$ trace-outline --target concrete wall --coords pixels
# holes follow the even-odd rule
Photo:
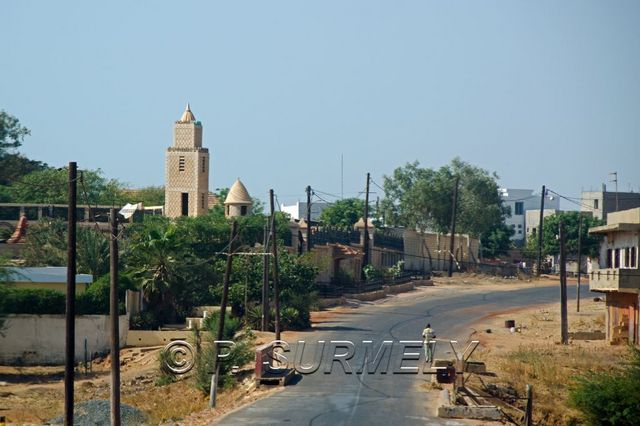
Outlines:
[[[5,324],[4,337],[0,336],[0,364],[49,365],[58,365],[64,363],[65,349],[65,315],[8,315]],[[75,338],[75,355],[76,362],[84,360],[84,339],[87,338],[87,346],[89,354],[102,353],[108,352],[110,345],[110,336],[109,315],[86,315],[76,317],[75,325],[76,329]],[[125,346],[129,324],[128,316],[122,315],[119,319],[120,347]]]
[[[450,238],[449,234],[440,234],[427,232],[423,233],[411,230],[405,230],[403,234],[405,251],[404,256],[405,263],[404,268],[410,270],[443,270],[447,267],[449,258]],[[454,254],[457,261],[464,262],[478,262],[479,241],[464,234],[456,234],[454,238]]]
[[[163,346],[175,340],[187,340],[191,333],[192,332],[179,330],[175,331],[138,330],[129,330],[126,341],[126,346],[142,347],[157,346]]]

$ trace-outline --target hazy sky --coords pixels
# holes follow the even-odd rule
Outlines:
[[[171,144],[172,128],[188,101],[204,128],[204,143],[211,155],[210,188],[227,187],[239,176],[254,196],[265,200],[269,188],[274,188],[281,202],[303,200],[306,185],[340,196],[340,157],[344,155],[344,194],[349,197],[363,190],[367,170],[378,183],[397,166],[416,160],[429,167],[441,166],[456,157],[498,173],[503,187],[539,189],[542,184],[571,196],[607,181],[609,172],[618,171],[620,189],[640,191],[640,1],[322,1],[261,1],[191,2],[185,1],[63,2],[5,1],[0,18],[0,108],[18,117],[32,132],[21,152],[57,167],[75,160],[81,168],[102,168],[105,174],[138,186],[164,184],[164,150]]]

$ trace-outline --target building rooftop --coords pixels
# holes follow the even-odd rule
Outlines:
[[[27,282],[50,283],[65,283],[67,278],[67,267],[6,267],[7,275],[7,282]],[[93,283],[93,276],[89,274],[76,274],[76,283]]]
[[[230,204],[245,204],[252,205],[253,202],[246,188],[242,182],[238,178],[231,187],[227,196],[224,203],[225,205]]]
[[[188,123],[197,121],[194,115],[190,109],[190,106],[188,102],[179,122],[184,123]]]

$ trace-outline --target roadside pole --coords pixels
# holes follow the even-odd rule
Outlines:
[[[307,186],[306,189],[307,198],[306,215],[307,229],[306,248],[306,252],[310,254],[311,248],[311,191],[312,191],[310,186]]]
[[[268,254],[268,244],[269,240],[268,236],[270,231],[268,224],[265,223],[263,241],[263,275],[262,298],[262,314],[261,331],[267,331],[269,323],[269,264],[270,260]]]
[[[545,198],[546,192],[546,188],[544,184],[542,187],[541,198],[540,211],[539,215],[538,238],[538,260],[536,276],[540,278],[542,266],[542,255],[543,233],[544,209]]]
[[[64,422],[65,426],[72,426],[74,422],[74,415],[73,411],[74,403],[74,377],[75,355],[75,304],[76,282],[76,233],[77,211],[77,166],[76,162],[70,162],[68,168],[68,203],[67,274],[66,297],[66,308],[65,327],[66,331],[65,350],[65,379],[64,394],[65,398],[64,411]]]
[[[111,426],[120,426],[121,422],[120,405],[120,388],[119,325],[118,298],[118,284],[119,280],[118,267],[118,223],[117,210],[113,208],[110,211],[110,305],[111,339],[111,396],[110,400],[111,412]]]
[[[273,259],[274,263],[273,268],[273,277],[274,299],[275,321],[275,339],[280,341],[281,335],[280,313],[279,294],[279,275],[278,252],[276,230],[276,225],[274,203],[274,193],[273,189],[270,189],[270,201],[271,223],[271,237],[273,246]],[[310,232],[310,224],[308,224],[308,232]]]
[[[366,182],[365,198],[364,213],[364,238],[363,253],[362,274],[362,278],[365,279],[364,272],[364,267],[370,262],[369,243],[368,216],[369,214],[369,199],[370,177],[370,173],[367,173]]]
[[[458,196],[459,176],[456,176],[455,181],[453,194],[452,211],[452,215],[450,233],[449,263],[448,272],[448,277],[452,277],[453,269],[455,237],[456,220],[457,200]]]
[[[578,246],[577,251],[578,249],[577,264],[577,304],[576,306],[577,312],[580,312],[580,302],[581,280],[581,253],[582,233],[583,217],[581,213],[580,215],[578,233]]]
[[[560,274],[561,308],[561,343],[566,345],[568,342],[568,330],[567,307],[567,285],[566,262],[566,246],[565,242],[566,238],[564,226],[564,222],[560,220],[559,227],[560,253]]]
[[[227,255],[226,266],[223,281],[223,290],[218,320],[217,341],[221,341],[224,340],[223,332],[228,298],[229,284],[231,272],[234,243],[237,233],[237,222],[233,220],[231,229],[230,240]],[[215,354],[214,371],[211,380],[209,407],[214,409],[216,405],[217,386],[219,378],[220,366],[218,354],[219,347],[216,347]]]

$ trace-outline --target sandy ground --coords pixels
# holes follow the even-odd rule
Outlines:
[[[151,423],[191,425],[207,424],[220,415],[278,390],[267,386],[257,391],[249,373],[234,390],[219,393],[217,410],[207,409],[208,397],[190,386],[186,380],[163,386],[154,385],[158,375],[158,348],[128,348],[121,351],[122,402],[138,407],[151,414]],[[0,415],[6,416],[8,424],[40,424],[63,411],[63,367],[14,367],[0,366]],[[495,360],[524,344],[548,344],[552,340],[559,340],[558,306],[540,306],[518,311],[493,312],[482,318],[482,323],[476,327],[483,349],[477,354],[493,368],[499,369],[498,362],[493,366],[490,360]],[[390,304],[413,297],[418,291],[436,295],[445,295],[453,289],[459,291],[516,289],[533,286],[557,285],[557,279],[544,278],[537,281],[506,279],[468,274],[457,274],[452,278],[440,277],[434,278],[434,287],[420,287],[412,292],[389,296],[373,303]],[[109,358],[94,361],[92,371],[87,374],[76,373],[75,400],[109,399]],[[582,312],[577,314],[574,306],[570,308],[570,331],[602,329],[604,303],[593,302],[593,296],[588,294],[585,287]],[[313,325],[328,321],[338,315],[347,315],[358,310],[358,301],[349,301],[347,305],[312,313]],[[596,348],[606,347],[603,341],[574,341],[575,344]],[[294,340],[314,330],[300,332],[283,332],[283,340]],[[272,340],[274,334],[257,332],[256,345]],[[515,319],[518,329],[514,334],[503,327],[505,319]]]

